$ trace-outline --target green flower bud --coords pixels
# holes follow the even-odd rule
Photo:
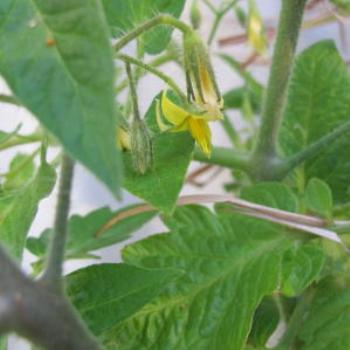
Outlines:
[[[153,159],[153,150],[151,137],[149,132],[144,122],[140,119],[135,118],[131,125],[131,149],[133,164],[134,168],[138,173],[143,174],[152,167]]]
[[[198,0],[193,0],[192,3],[190,13],[190,19],[192,26],[194,29],[198,29],[200,27],[202,19],[201,13],[198,4]]]

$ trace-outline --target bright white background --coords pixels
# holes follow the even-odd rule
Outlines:
[[[116,208],[138,201],[136,198],[124,192],[123,201],[119,202],[89,173],[79,164],[76,169],[71,207],[71,213],[84,214],[98,207],[105,206]],[[34,118],[21,108],[4,104],[0,104],[0,130],[7,131],[13,130],[20,123],[24,123],[20,131],[24,133],[32,131],[36,125]],[[330,38],[336,39],[339,47],[346,57],[347,53],[344,45],[339,43],[339,28],[337,24],[329,24],[302,32],[299,45],[300,50],[321,39]],[[30,231],[30,235],[37,235],[52,224],[55,206],[56,189],[50,197],[42,201],[39,211]],[[153,98],[164,86],[161,82],[154,78],[147,77],[142,79],[139,88],[141,110],[145,112]],[[240,79],[214,57],[213,60],[218,82],[223,91],[240,84]],[[183,194],[206,193],[222,193],[222,184],[230,180],[229,171],[223,171],[209,186],[200,189],[188,185],[184,185]],[[276,0],[260,0],[258,3],[265,20],[270,23],[276,23],[280,1]],[[241,30],[234,20],[233,14],[229,14],[223,21],[217,36],[219,38],[240,34]],[[98,254],[102,257],[101,262],[115,262],[120,261],[120,248],[126,243],[122,243],[99,251]],[[127,243],[151,233],[159,232],[161,228],[160,222],[156,219],[137,232]],[[248,57],[250,51],[248,47],[244,45],[224,48],[226,52],[234,55],[236,59],[243,60]],[[213,143],[219,145],[229,145],[229,141],[220,126],[212,124],[213,138]],[[5,173],[8,163],[15,151],[12,150],[0,153],[0,173]],[[206,24],[211,22],[212,15],[203,4],[204,24],[201,29],[201,34],[206,38],[210,29]],[[12,335],[10,342],[9,350],[25,350],[29,347],[23,341]],[[265,67],[258,66],[253,68],[254,75],[261,81],[266,82],[267,72]],[[73,263],[69,262],[65,267],[66,273],[89,263],[85,261],[76,261]],[[182,77],[181,73],[176,66],[171,64],[164,67],[165,71],[175,77]],[[32,256],[26,251],[23,265],[26,270],[30,271],[30,264],[33,260]],[[232,118],[237,128],[241,126],[238,114],[232,114]],[[5,83],[0,80],[0,92],[8,92]],[[26,146],[19,149],[24,152],[34,151],[32,146]],[[188,7],[184,14],[183,19],[188,20]],[[218,47],[214,43],[212,51],[217,51]],[[179,79],[178,83],[184,87],[184,82]],[[192,164],[191,169],[196,168],[197,164]],[[217,0],[212,3],[221,3]],[[345,31],[349,30],[348,24]],[[349,38],[344,38],[348,42]]]

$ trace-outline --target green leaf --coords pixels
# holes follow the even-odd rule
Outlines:
[[[350,0],[331,0],[332,3],[338,7],[340,7],[338,8],[346,13],[344,14],[349,14],[350,10]]]
[[[140,213],[126,218],[122,218],[112,226],[104,231],[100,231],[103,226],[111,220],[122,214],[133,207],[127,207],[117,211],[113,211],[109,208],[101,208],[91,212],[85,216],[73,215],[68,222],[68,237],[66,249],[66,254],[68,258],[80,257],[92,251],[108,246],[112,245],[130,238],[132,233],[141,227],[155,216],[155,212]],[[40,257],[44,256],[47,250],[49,242],[49,237],[52,230],[50,229],[44,231],[39,237],[30,237],[27,241],[27,248],[34,254]]]
[[[257,309],[255,313],[251,331],[249,335],[249,342],[255,347],[263,347],[266,343],[277,327],[280,319],[278,309],[275,300],[271,297],[265,297]]]
[[[242,190],[241,197],[246,200],[259,204],[265,205],[270,207],[287,211],[292,212],[296,212],[298,207],[298,202],[297,198],[293,193],[291,189],[285,185],[277,182],[264,182],[266,183],[261,183],[247,187]]]
[[[115,138],[116,112],[113,88],[114,78],[114,71],[112,51],[110,46],[108,29],[102,9],[97,0],[55,0],[51,1],[41,0],[1,0],[0,5],[0,72],[6,80],[16,98],[37,117],[42,124],[57,137],[69,154],[80,161],[114,192],[119,189],[120,167]]]
[[[0,131],[0,145],[10,140],[12,137],[16,136],[21,127],[21,124],[19,124],[13,131],[9,132]]]
[[[325,262],[325,254],[321,248],[313,244],[308,244],[300,247],[294,246],[289,249],[284,256],[282,267],[282,284],[281,291],[287,296],[292,297],[300,295],[313,281],[317,280],[321,272]]]
[[[314,45],[299,55],[296,62],[289,88],[288,98],[283,125],[280,135],[280,142],[283,152],[287,155],[295,154],[349,120],[350,116],[350,78],[347,67],[331,41],[324,41]],[[335,202],[345,202],[350,200],[349,186],[350,182],[350,139],[348,133],[321,151],[318,155],[304,163],[299,169],[303,177],[302,181],[306,183],[311,178],[316,177],[326,182],[331,187]]]
[[[242,109],[244,105],[244,100],[248,99],[254,112],[257,113],[260,111],[261,103],[261,97],[256,95],[252,90],[247,87],[243,86],[244,87],[235,88],[230,90],[223,94],[224,104],[224,109]]]
[[[170,282],[181,276],[181,272],[168,269],[155,269],[149,270],[123,264],[102,264],[91,266],[77,271],[67,276],[66,281],[68,295],[90,329],[95,335],[99,335],[119,323],[124,319],[130,316],[138,310],[146,303],[158,295],[166,286]]]
[[[7,348],[8,338],[5,336],[1,336],[0,339],[0,350],[6,350]]]
[[[301,329],[299,337],[305,344],[299,348],[303,350],[344,350],[350,348],[350,282],[348,276],[338,279],[328,279],[322,282],[318,287],[310,309],[300,328]]]
[[[124,153],[124,161],[125,171],[124,186],[128,191],[150,203],[156,208],[166,213],[170,213],[173,209],[183,184],[187,169],[191,160],[194,144],[192,137],[187,132],[171,133],[166,133],[155,135],[153,142],[154,161],[153,168],[144,175],[138,174],[133,168],[131,156],[129,152]]]
[[[332,215],[333,202],[331,189],[329,187],[325,182],[316,178],[313,178],[308,182],[305,193],[305,197],[306,207],[315,213],[330,218]]]
[[[32,175],[34,174],[35,168],[33,156],[27,155],[21,153],[17,153],[11,161],[9,168],[8,173],[5,178],[5,181],[3,187],[6,191],[15,190],[13,189],[19,188],[24,185],[27,181],[31,179]]]
[[[242,68],[241,64],[234,59],[230,55],[224,54],[220,54],[219,57],[236,73],[242,78],[245,84],[243,87],[236,88],[229,91],[224,94],[224,104],[225,108],[237,108],[242,109],[244,106],[246,100],[248,99],[254,112],[257,113],[260,111],[264,92],[264,88],[247,70]]]
[[[102,208],[92,212],[85,216],[74,215],[70,218],[68,227],[69,233],[67,245],[67,254],[72,256],[81,254],[117,243],[125,240],[129,238],[133,232],[140,228],[155,216],[155,212],[140,213],[120,220],[110,228],[100,233],[99,232],[103,225],[113,218],[114,218],[132,208],[131,207],[127,207],[115,212],[108,208]]]
[[[49,164],[42,164],[33,180],[15,194],[5,215],[0,223],[0,238],[6,245],[12,255],[20,260],[21,259],[27,235],[32,222],[36,214],[40,200],[49,195],[52,190],[55,183],[56,177],[54,169]]]
[[[38,257],[44,257],[47,251],[50,241],[50,239],[53,233],[53,229],[46,229],[37,237],[28,237],[26,243],[26,247],[29,251],[29,252]]]
[[[299,295],[302,291],[318,278],[325,263],[325,254],[316,244],[305,244],[303,245],[297,244],[288,249],[283,257],[282,270],[282,279],[281,292],[290,297]],[[256,203],[269,206],[274,208],[293,212],[297,212],[298,206],[298,200],[290,188],[283,184],[275,182],[266,182],[244,188],[241,195],[242,198]]]
[[[185,276],[170,285],[161,295],[113,330],[105,334],[107,349],[114,349],[117,343],[120,349],[163,349],[192,350],[217,349],[236,350],[243,349],[256,307],[264,296],[271,293],[278,286],[280,271],[280,264],[283,253],[290,243],[290,239],[280,227],[258,220],[232,214],[216,216],[206,208],[194,206],[176,209],[174,220],[179,220],[179,229],[173,229],[171,233],[154,236],[125,248],[123,256],[126,262],[147,268],[171,268],[185,270]],[[192,226],[186,227],[184,222],[190,222]],[[211,222],[207,227],[206,222]]]
[[[139,25],[145,22],[160,13],[169,14],[175,17],[179,17],[182,13],[185,2],[185,0],[102,0],[108,21],[112,29],[113,34],[118,37],[126,32],[136,28]],[[164,50],[170,40],[172,29],[168,27],[157,27],[144,34],[141,38],[146,52],[150,54],[157,54]]]

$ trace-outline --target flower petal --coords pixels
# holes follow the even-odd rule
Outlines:
[[[203,152],[204,153],[209,157],[209,156],[211,152],[211,132],[209,127],[206,121],[199,119],[189,118],[187,122],[188,124],[188,129],[196,141]]]
[[[121,127],[117,127],[117,145],[119,149],[124,150],[130,150],[131,146],[130,137],[129,133],[123,128]]]
[[[176,126],[183,124],[183,123],[189,116],[189,112],[173,103],[167,96],[165,91],[162,95],[161,98],[161,106],[162,112],[165,118],[172,124]]]

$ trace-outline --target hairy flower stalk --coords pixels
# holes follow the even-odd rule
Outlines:
[[[161,130],[170,130],[174,132],[188,130],[191,134],[204,154],[209,157],[211,153],[211,132],[207,122],[222,119],[223,100],[220,94],[206,47],[195,30],[184,34],[184,63],[186,75],[187,91],[187,102],[177,106],[169,97],[165,91],[162,95],[160,101],[158,101],[157,116],[158,123]],[[173,126],[168,126],[162,121],[162,117]]]

